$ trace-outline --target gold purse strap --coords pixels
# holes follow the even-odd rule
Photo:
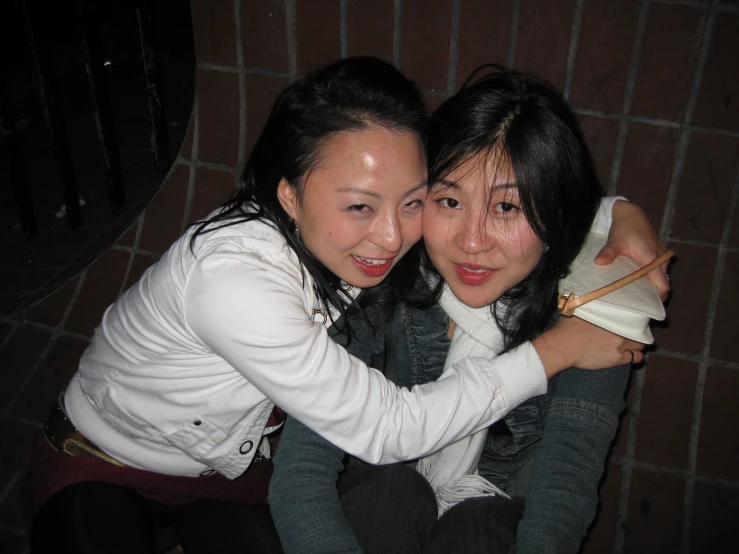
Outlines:
[[[577,298],[573,292],[566,296],[564,293],[559,293],[558,300],[558,308],[561,314],[568,317],[572,316],[576,308],[610,293],[635,281],[666,262],[675,255],[674,251],[668,250],[649,264],[618,280],[596,290],[578,297]]]

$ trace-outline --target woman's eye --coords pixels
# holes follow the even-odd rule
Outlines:
[[[457,209],[461,206],[460,205],[458,201],[452,198],[442,198],[436,201],[440,204],[440,206],[451,209]]]
[[[350,205],[347,209],[348,211],[364,213],[372,209],[371,208],[370,206],[366,204],[356,204],[352,205]]]
[[[502,202],[497,204],[494,208],[495,212],[509,213],[515,210],[518,210],[519,208],[513,204],[505,202]]]

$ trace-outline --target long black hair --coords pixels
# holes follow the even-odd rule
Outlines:
[[[430,187],[440,187],[449,173],[479,155],[488,164],[494,157],[510,165],[518,188],[522,210],[532,229],[546,247],[538,264],[524,280],[502,296],[500,304],[490,306],[496,321],[504,334],[506,350],[532,339],[550,325],[555,313],[558,281],[568,273],[570,265],[581,248],[594,218],[602,192],[586,142],[571,107],[559,91],[545,81],[496,65],[485,65],[475,71],[458,93],[443,103],[431,117],[428,150]],[[441,290],[441,282],[435,293],[437,300]]]
[[[339,133],[364,130],[371,126],[381,126],[394,131],[410,133],[417,136],[425,151],[427,118],[423,98],[417,87],[392,65],[374,57],[358,57],[339,60],[293,82],[276,99],[266,124],[252,151],[239,182],[230,198],[215,215],[197,223],[190,243],[191,249],[198,237],[213,230],[254,220],[263,221],[278,230],[314,281],[318,297],[328,306],[333,306],[344,316],[348,307],[355,305],[350,296],[339,289],[340,281],[305,246],[295,231],[295,225],[280,203],[277,192],[279,183],[284,179],[295,188],[299,200],[304,192],[305,177],[316,165],[327,142]],[[389,304],[404,291],[413,286],[418,271],[419,261],[417,248],[398,263],[380,290],[363,294],[363,303],[383,301]]]

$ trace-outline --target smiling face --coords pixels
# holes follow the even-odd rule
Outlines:
[[[284,180],[279,185],[278,192],[282,206],[295,222],[305,246],[325,267],[349,285],[365,289],[379,284],[393,267],[421,237],[421,215],[427,189],[425,156],[420,140],[414,134],[373,126],[366,129],[342,133],[329,140],[321,150],[318,162],[305,178],[301,196],[296,189]]]
[[[426,248],[433,263],[457,298],[470,307],[477,308],[489,305],[528,276],[538,263],[543,253],[543,245],[530,226],[521,208],[515,179],[509,163],[489,163],[481,154],[473,157],[449,173],[442,183],[432,184],[423,214],[423,232]]]

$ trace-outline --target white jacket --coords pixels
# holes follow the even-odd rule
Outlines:
[[[321,321],[313,321],[313,282],[302,274],[298,259],[276,230],[259,221],[218,229],[199,238],[192,254],[187,233],[129,290],[107,310],[66,392],[65,401],[71,420],[95,445],[127,465],[168,474],[194,476],[213,469],[232,479],[246,470],[256,451],[274,403],[341,448],[370,463],[388,463],[421,457],[495,422],[524,400],[546,392],[547,382],[541,361],[530,343],[494,360],[466,359],[449,368],[438,381],[406,390],[395,386],[334,343]]]

